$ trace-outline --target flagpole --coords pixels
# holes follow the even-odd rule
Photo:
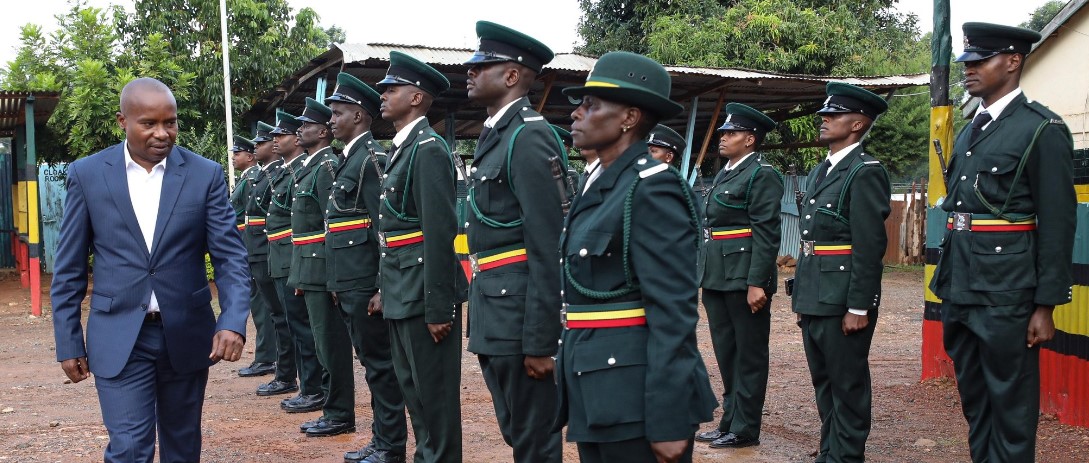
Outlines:
[[[226,122],[226,146],[231,148],[233,139],[233,127],[232,108],[230,94],[229,46],[228,39],[226,0],[220,0],[220,20],[222,49],[223,81],[224,99]],[[235,175],[233,163],[229,158],[227,163],[228,171],[228,180],[230,188],[233,190],[235,183]]]

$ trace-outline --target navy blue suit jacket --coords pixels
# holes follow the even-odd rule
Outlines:
[[[153,289],[161,310],[167,349],[172,367],[181,374],[209,367],[212,338],[217,330],[229,330],[245,335],[250,282],[245,249],[237,230],[221,165],[182,148],[174,147],[167,160],[152,249],[149,253],[129,196],[123,142],[69,165],[67,195],[51,289],[57,361],[87,356],[91,373],[106,378],[117,376],[126,364],[142,325]],[[94,254],[94,278],[85,343],[80,306],[88,290],[88,254]],[[221,311],[218,321],[211,307],[211,293],[206,276],[204,254],[211,254]]]

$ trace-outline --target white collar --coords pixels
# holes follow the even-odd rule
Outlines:
[[[977,115],[981,112],[986,111],[991,116],[992,120],[997,120],[1010,102],[1022,93],[1022,89],[1019,87],[1000,98],[989,107],[984,108],[984,104],[981,99],[979,107],[977,108],[976,115]]]
[[[359,140],[365,135],[371,132],[368,130],[354,138],[345,145],[344,152],[345,157],[349,156],[353,147],[355,143]]]
[[[138,168],[146,173],[150,172],[142,166],[135,162],[132,158],[126,141],[123,145],[123,151],[125,159],[126,169],[127,170],[131,168]],[[161,167],[164,173],[168,156],[151,168],[154,170]]]
[[[396,134],[392,141],[394,145],[400,147],[407,139],[410,136],[411,132],[421,120],[426,120],[426,116],[420,116],[420,117],[408,124],[396,133]]]
[[[828,157],[829,164],[829,171],[834,167],[841,161],[846,158],[849,153],[861,144],[857,142],[846,147],[835,153],[831,153]]]
[[[513,105],[521,100],[523,98],[517,98],[504,106],[496,112],[496,114],[488,118],[484,122],[484,126],[491,128],[495,126],[495,125]]]
[[[751,156],[755,153],[755,151],[747,154],[741,157],[736,163],[732,163],[728,160],[726,167],[725,165],[725,170],[729,171],[735,169],[744,162]]]
[[[600,160],[599,158],[586,165],[585,164],[584,171],[586,173],[591,173],[597,169],[600,164]]]

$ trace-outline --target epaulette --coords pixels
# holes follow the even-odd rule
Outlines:
[[[421,146],[431,142],[435,140],[435,138],[433,137],[429,137],[417,143],[417,146]]]
[[[638,172],[640,177],[644,179],[651,176],[665,171],[669,169],[669,164],[658,162],[649,162],[654,160],[648,156],[637,161],[635,168]]]
[[[1025,106],[1029,109],[1038,114],[1054,125],[1066,125],[1060,116],[1038,101],[1030,99],[1026,99]]]

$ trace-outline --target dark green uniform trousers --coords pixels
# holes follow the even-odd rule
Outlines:
[[[422,315],[405,319],[390,320],[392,355],[395,370],[412,423],[416,444],[414,463],[462,462],[462,443],[460,395],[462,340],[462,313],[458,309],[450,333],[439,343],[434,342]]]
[[[255,328],[255,339],[254,343],[255,355],[254,361],[262,363],[274,363],[277,358],[275,331],[269,316],[269,306],[264,297],[259,291],[255,279],[251,277],[249,307]]]
[[[407,436],[407,423],[404,400],[393,365],[390,340],[390,327],[381,314],[369,315],[367,309],[370,300],[376,291],[372,290],[348,290],[336,292],[342,311],[348,319],[348,326],[352,343],[361,364],[365,370],[365,375],[371,399],[370,403],[374,419],[371,427],[374,444],[378,450],[394,450],[400,452],[405,451]]]
[[[1035,446],[1039,412],[1039,347],[1027,348],[1025,339],[1030,318],[1035,309],[1032,302],[1013,305],[997,306],[965,305],[946,303],[942,305],[943,338],[945,349],[953,361],[965,418],[969,424],[969,446],[973,462],[1031,462],[1035,460]]]
[[[815,391],[817,407],[822,424],[821,428],[820,451],[816,461],[832,463],[862,463],[865,459],[865,446],[871,426],[871,408],[872,394],[868,355],[877,319],[877,309],[872,309],[868,311],[869,323],[866,328],[850,335],[843,335],[842,324],[843,316],[823,316],[801,315],[803,344]]]
[[[479,355],[478,358],[486,385],[491,393],[496,416],[505,442],[513,448],[513,461],[517,463],[550,462],[558,463],[562,461],[562,439],[560,431],[550,431],[555,418],[558,397],[554,378],[550,377],[545,380],[531,379],[526,373],[524,355],[511,355],[497,356]]]
[[[325,393],[326,386],[323,382],[325,373],[316,356],[314,339],[305,301],[302,296],[296,296],[293,288],[287,286],[287,277],[273,279],[280,294],[282,304],[285,310],[287,321],[294,345],[295,355],[295,363],[298,370],[299,380],[299,395],[307,395]]]
[[[759,440],[763,407],[766,395],[769,372],[769,343],[771,320],[770,308],[773,301],[770,295],[764,308],[753,314],[747,301],[747,291],[720,291],[703,289],[703,302],[706,309],[713,346],[724,388],[723,399],[723,414],[717,430]]]
[[[657,459],[652,450],[649,442],[645,439],[634,439],[618,442],[594,443],[577,442],[580,463],[657,463]],[[677,462],[681,463],[691,463],[693,459],[693,439],[689,439],[687,450]]]
[[[273,279],[268,274],[268,266],[266,261],[250,263],[253,287],[268,306],[268,323],[271,327],[273,338],[272,342],[276,350],[276,354],[274,358],[276,365],[275,379],[293,385],[296,381],[297,372],[295,360],[294,346],[287,322],[286,315]],[[255,326],[257,324],[255,314]]]
[[[327,374],[326,401],[323,407],[323,415],[327,420],[355,423],[354,399],[354,377],[351,340],[345,318],[333,301],[329,292],[317,290],[304,290],[303,296],[309,316],[317,358]]]

